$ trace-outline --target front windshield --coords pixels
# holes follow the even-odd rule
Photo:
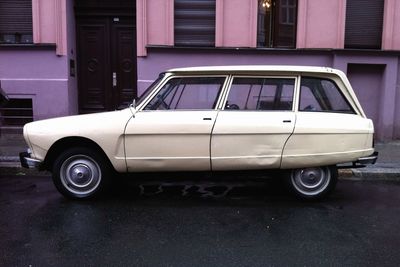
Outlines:
[[[158,84],[165,75],[165,73],[161,73],[155,81],[143,92],[136,102],[136,106],[140,105],[143,101],[143,100],[147,98],[147,97],[153,90]]]

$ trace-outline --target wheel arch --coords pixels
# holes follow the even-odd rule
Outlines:
[[[51,146],[46,155],[44,160],[43,169],[51,171],[54,163],[58,155],[63,151],[69,148],[78,147],[83,147],[92,149],[101,154],[101,155],[108,163],[111,168],[115,170],[110,160],[107,155],[101,147],[95,142],[89,138],[76,136],[66,137],[58,140]]]

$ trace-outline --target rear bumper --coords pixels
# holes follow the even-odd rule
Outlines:
[[[378,154],[379,154],[376,150],[374,153],[368,156],[359,158],[355,161],[350,164],[341,164],[337,166],[339,169],[352,168],[360,168],[364,167],[368,164],[375,164],[378,158]]]
[[[359,164],[365,165],[368,164],[375,164],[377,160],[378,156],[378,152],[375,151],[372,155],[365,157],[360,158],[354,163]]]
[[[20,162],[22,167],[30,169],[40,169],[41,165],[42,165],[42,161],[35,159],[31,158],[30,153],[28,152],[22,152],[20,153],[19,154]]]

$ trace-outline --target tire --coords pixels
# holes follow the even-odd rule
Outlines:
[[[336,166],[324,166],[320,167],[317,167],[294,169],[289,172],[286,178],[287,183],[292,193],[293,193],[298,197],[302,199],[309,200],[316,200],[321,199],[331,193],[335,187],[337,182],[338,172]]]
[[[55,161],[52,170],[52,175],[53,181],[58,191],[67,198],[74,199],[89,199],[97,197],[105,193],[108,188],[109,182],[109,177],[111,170],[109,162],[98,152],[92,149],[84,147],[76,147],[64,151]]]

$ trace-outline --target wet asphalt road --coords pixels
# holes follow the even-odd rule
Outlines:
[[[301,202],[289,196],[279,183],[272,179],[267,182],[253,181],[240,182],[232,181],[207,182],[191,181],[148,182],[141,185],[122,179],[123,186],[114,190],[112,195],[102,200],[79,202],[66,200],[56,191],[49,177],[10,176],[0,178],[0,266],[399,266],[400,259],[400,183],[339,181],[336,191],[326,201],[315,203]]]

